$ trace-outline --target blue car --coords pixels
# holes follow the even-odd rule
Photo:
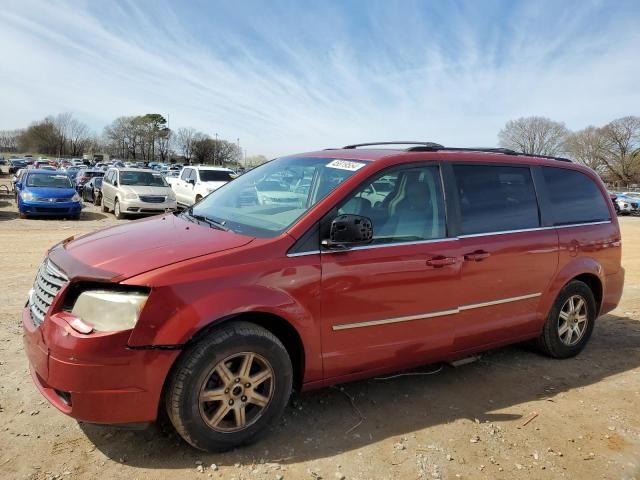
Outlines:
[[[16,185],[17,193],[18,209],[21,219],[30,216],[63,216],[78,219],[81,212],[81,199],[68,176],[63,173],[57,171],[33,169],[25,171]]]

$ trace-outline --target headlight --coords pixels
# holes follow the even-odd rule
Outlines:
[[[81,198],[78,193],[75,193],[72,198],[71,201],[74,202],[80,202]]]
[[[136,323],[149,295],[141,293],[133,293],[97,291],[87,291],[80,294],[72,310],[72,314],[78,317],[84,322],[100,332],[118,331],[132,329]]]
[[[167,198],[169,201],[173,201],[177,199],[176,198],[175,193],[171,192],[170,192],[167,197]]]
[[[24,191],[20,193],[22,199],[25,200],[29,201],[34,199],[34,197],[32,193],[27,191]]]
[[[138,199],[138,195],[134,192],[125,192],[124,197],[126,199],[130,200],[134,200]]]

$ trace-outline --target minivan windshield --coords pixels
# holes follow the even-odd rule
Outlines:
[[[67,176],[63,174],[59,174],[53,175],[42,173],[35,173],[29,175],[26,182],[27,186],[34,187],[61,188],[73,188],[72,184]]]
[[[273,237],[284,231],[342,182],[367,165],[366,161],[345,160],[328,158],[284,157],[269,162],[248,172],[228,183],[208,196],[183,214],[184,218],[196,221],[201,220],[215,227],[247,235],[261,237]]]
[[[141,171],[122,171],[120,174],[120,181],[121,185],[132,186],[146,186],[167,187],[168,184],[160,173]]]
[[[201,182],[227,182],[233,179],[231,171],[217,170],[203,170],[199,170],[200,178]]]

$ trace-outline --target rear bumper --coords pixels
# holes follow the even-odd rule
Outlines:
[[[602,315],[611,311],[617,307],[620,301],[623,291],[625,271],[621,266],[618,272],[605,276],[604,294],[600,314]]]
[[[42,325],[38,327],[33,325],[28,309],[24,308],[22,316],[25,350],[29,360],[32,377],[35,385],[45,398],[60,411],[80,421],[105,424],[121,424],[151,422],[156,419],[164,381],[179,351],[175,350],[144,350],[127,348],[127,342],[130,332],[80,334],[71,328],[61,315],[46,316]]]

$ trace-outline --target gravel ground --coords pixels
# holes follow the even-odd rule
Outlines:
[[[48,247],[69,236],[99,229],[119,221],[87,205],[80,220],[18,220],[14,201],[0,192],[0,271],[3,275],[0,321],[0,478],[41,479],[57,478],[170,479],[178,478],[253,479],[382,479],[386,478],[427,479],[465,478],[469,479],[640,478],[640,313],[640,218],[622,218],[626,285],[621,307],[598,321],[590,344],[578,358],[561,361],[548,359],[521,345],[486,353],[479,361],[455,368],[447,365],[438,374],[356,382],[338,388],[305,393],[294,402],[272,434],[257,444],[225,454],[204,454],[191,448],[174,435],[153,427],[145,431],[125,431],[76,423],[46,403],[31,383],[21,341],[20,313],[37,267]]]

